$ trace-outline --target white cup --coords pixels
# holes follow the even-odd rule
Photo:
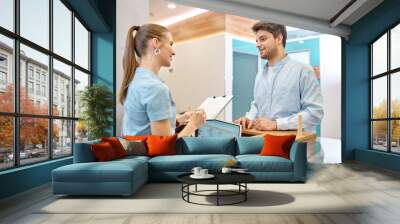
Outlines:
[[[202,167],[196,167],[192,168],[191,172],[195,175],[199,176],[200,175],[201,175],[200,171],[202,170]]]
[[[222,168],[221,172],[224,173],[229,173],[233,170],[231,168],[227,167],[222,167]]]
[[[200,176],[207,176],[208,174],[208,169],[201,169],[200,172]]]

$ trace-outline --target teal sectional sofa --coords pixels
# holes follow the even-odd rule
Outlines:
[[[91,150],[90,144],[100,143],[96,141],[75,144],[74,163],[52,170],[52,185],[54,194],[81,195],[132,195],[142,186],[148,182],[176,181],[176,177],[181,174],[190,172],[192,168],[198,166],[209,169],[210,172],[218,172],[227,164],[228,160],[236,160],[241,168],[245,168],[256,177],[256,181],[263,182],[304,182],[306,178],[307,162],[306,143],[296,141],[292,146],[289,159],[273,156],[258,156],[263,145],[263,137],[217,138],[206,137],[202,138],[196,138],[186,137],[178,140],[176,144],[177,155],[151,157],[141,156],[128,156],[121,159],[105,162],[96,162]]]

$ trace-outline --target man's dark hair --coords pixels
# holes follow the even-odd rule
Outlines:
[[[279,34],[281,34],[283,38],[282,41],[283,46],[285,47],[286,43],[287,33],[286,28],[284,25],[266,22],[260,21],[253,25],[252,30],[255,33],[259,31],[260,30],[266,31],[272,34],[273,34],[274,38],[277,38]]]

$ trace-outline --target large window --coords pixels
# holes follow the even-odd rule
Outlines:
[[[87,139],[85,123],[79,122],[79,92],[86,86],[90,85],[90,32],[87,27],[64,0],[0,0],[0,7],[0,165],[0,170],[9,169],[21,166],[72,155],[74,142]]]
[[[371,43],[370,47],[371,57],[371,78],[370,76],[371,88],[371,149],[395,153],[400,153],[400,74],[400,24],[390,29]]]

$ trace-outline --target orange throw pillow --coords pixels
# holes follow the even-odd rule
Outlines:
[[[117,158],[117,157],[113,148],[111,144],[107,142],[103,142],[98,144],[93,144],[91,145],[91,149],[97,161],[103,162],[104,161],[109,161]]]
[[[123,136],[124,139],[131,141],[141,141],[145,142],[148,136],[147,135],[145,136]]]
[[[118,138],[116,137],[103,137],[101,140],[101,142],[106,142],[110,143],[110,144],[114,150],[117,157],[118,158],[124,157],[126,156],[126,152],[123,146],[120,142]]]
[[[148,149],[148,156],[155,157],[155,156],[168,155],[175,155],[176,153],[176,149],[175,144],[176,146],[177,135],[169,136],[163,136],[149,135],[146,141]]]
[[[292,145],[296,138],[296,135],[285,135],[281,136],[273,135],[266,134],[264,137],[264,144],[262,149],[260,153],[260,155],[265,156],[279,156],[288,159],[290,158],[290,149]]]

